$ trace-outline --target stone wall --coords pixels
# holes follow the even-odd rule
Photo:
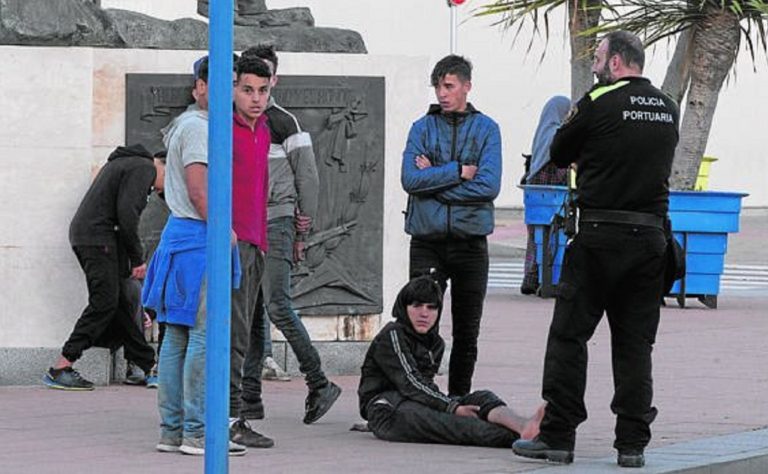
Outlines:
[[[0,185],[3,197],[0,204],[0,282],[0,348],[59,348],[64,342],[87,300],[85,281],[67,241],[68,225],[92,177],[92,173],[114,147],[125,143],[125,73],[188,74],[193,61],[205,53],[197,51],[119,50],[85,48],[39,48],[0,46],[0,63],[15,65],[0,74],[0,87],[3,91],[3,112],[0,116]],[[393,296],[407,278],[408,252],[401,211],[405,208],[406,196],[399,184],[401,154],[411,122],[423,112],[424,71],[429,68],[424,58],[281,53],[281,75],[375,76],[385,78],[385,118],[383,242],[383,315],[389,315]],[[310,316],[303,319],[315,341],[369,341],[383,320],[378,314],[359,317],[343,316]]]

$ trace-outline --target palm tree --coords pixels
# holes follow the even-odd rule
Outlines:
[[[571,34],[591,38],[588,44],[593,44],[595,35],[613,30],[622,29],[634,32],[645,38],[646,46],[667,38],[679,37],[662,89],[682,103],[682,99],[687,95],[681,127],[681,139],[677,149],[670,184],[673,189],[693,189],[702,157],[705,151],[719,94],[727,75],[734,65],[743,38],[754,63],[756,43],[766,52],[766,27],[768,23],[768,1],[762,0],[605,0],[592,2],[587,12],[596,13],[599,24],[589,23],[585,29],[570,29]],[[587,0],[500,0],[479,8],[478,15],[503,14],[501,22],[506,28],[529,19],[535,24],[534,32],[539,32],[539,21],[543,20],[547,37],[549,32],[548,15],[555,8],[567,2],[572,15],[574,6],[584,6]],[[572,76],[575,83],[573,65],[574,59],[572,55]],[[538,9],[543,9],[543,18],[539,16]]]
[[[569,19],[568,26],[571,51],[571,97],[575,100],[585,94],[591,87],[593,83],[593,76],[591,70],[591,54],[593,50],[596,38],[596,32],[584,33],[594,29],[599,25],[601,9],[606,2],[602,0],[498,0],[493,3],[481,6],[475,11],[475,16],[496,16],[501,15],[501,19],[493,23],[507,29],[517,26],[516,39],[526,22],[531,21],[534,36],[540,34],[542,29],[546,41],[549,37],[550,15],[563,5],[567,6]],[[529,52],[533,42],[533,36],[528,46]]]

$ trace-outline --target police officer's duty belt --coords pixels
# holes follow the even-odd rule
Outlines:
[[[579,223],[601,223],[624,224],[654,227],[663,230],[664,226],[664,218],[653,214],[638,212],[618,210],[592,209],[579,209]]]

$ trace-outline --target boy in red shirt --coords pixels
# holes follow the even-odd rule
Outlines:
[[[240,288],[232,291],[230,391],[230,438],[236,443],[251,447],[268,448],[274,445],[273,440],[252,430],[246,421],[240,417],[240,403],[243,361],[248,346],[250,329],[264,268],[264,256],[267,249],[267,236],[268,155],[270,144],[270,134],[265,114],[271,87],[271,70],[264,61],[254,58],[241,58],[237,64],[234,92],[233,137],[233,211],[232,215],[233,229],[237,236],[242,272]]]

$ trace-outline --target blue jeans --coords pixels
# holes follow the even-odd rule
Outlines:
[[[243,370],[243,400],[253,402],[261,400],[261,368],[265,342],[264,305],[271,321],[282,333],[291,347],[299,362],[299,369],[305,376],[305,380],[310,390],[327,384],[328,380],[322,370],[319,354],[312,344],[310,337],[301,320],[293,308],[290,294],[291,270],[293,259],[294,226],[292,217],[288,216],[270,220],[268,224],[268,236],[269,248],[267,254],[265,274],[262,284],[264,306],[257,303],[251,331],[251,338]]]
[[[205,420],[206,300],[207,288],[205,282],[202,285],[195,327],[167,324],[159,360],[158,406],[161,419],[161,438],[199,438],[204,436]]]

